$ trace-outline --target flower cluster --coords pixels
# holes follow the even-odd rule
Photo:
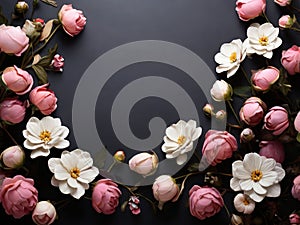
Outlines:
[[[289,155],[288,147],[299,148],[300,136],[300,105],[290,97],[292,86],[289,82],[289,77],[300,73],[299,58],[299,47],[295,45],[288,49],[282,50],[281,67],[274,65],[274,53],[284,43],[279,32],[289,29],[298,31],[296,15],[286,15],[278,19],[279,27],[274,26],[268,19],[265,11],[267,4],[266,0],[237,0],[235,9],[239,18],[243,21],[254,21],[247,27],[245,40],[235,39],[220,46],[220,51],[215,54],[216,72],[220,77],[211,87],[210,92],[213,102],[207,104],[202,108],[208,120],[214,117],[218,120],[227,122],[226,130],[217,130],[209,129],[204,136],[204,142],[197,146],[203,128],[192,119],[185,121],[181,119],[166,128],[160,148],[162,154],[179,166],[186,166],[188,172],[182,170],[178,176],[168,174],[156,175],[159,168],[159,157],[153,150],[143,151],[126,160],[126,151],[120,150],[115,152],[110,169],[127,160],[129,169],[143,179],[152,176],[156,176],[147,197],[139,191],[139,186],[129,186],[101,176],[90,153],[79,149],[69,150],[69,130],[60,119],[51,116],[57,107],[58,99],[53,91],[49,87],[46,71],[63,72],[64,58],[57,53],[57,45],[49,49],[47,55],[42,55],[54,34],[61,28],[62,32],[72,37],[80,34],[84,28],[87,20],[83,12],[70,5],[63,5],[59,11],[57,18],[47,21],[40,18],[30,19],[24,18],[29,7],[25,1],[20,1],[15,5],[15,16],[26,19],[22,27],[10,25],[6,19],[0,26],[0,66],[1,70],[0,99],[0,126],[14,144],[0,151],[0,202],[6,214],[18,219],[30,214],[35,224],[52,224],[56,219],[58,214],[57,210],[59,203],[51,199],[40,199],[34,179],[24,165],[28,160],[32,165],[42,157],[47,157],[46,167],[51,173],[51,184],[64,195],[71,195],[71,201],[85,197],[91,200],[91,206],[98,213],[108,215],[115,213],[119,207],[124,212],[127,208],[134,215],[142,213],[141,206],[146,199],[155,209],[164,210],[164,206],[177,201],[185,190],[187,179],[192,176],[199,176],[199,182],[188,188],[188,205],[191,216],[203,221],[225,209],[230,219],[231,224],[245,224],[260,215],[260,209],[268,208],[270,203],[277,206],[264,216],[266,224],[277,224],[277,220],[292,224],[300,224],[300,211],[296,209],[287,215],[282,215],[276,210],[286,199],[300,202],[300,175],[299,154],[295,157]],[[262,57],[267,62],[264,67],[247,72],[243,67],[243,62],[255,60]],[[22,145],[9,133],[9,127],[24,123]],[[230,213],[223,198],[227,192],[235,193],[231,201],[234,207]],[[232,112],[227,115],[225,108],[214,113],[214,102],[224,102]],[[274,4],[284,8],[292,5],[291,0],[274,0]],[[245,75],[244,87],[234,85],[234,78]],[[242,105],[231,105],[236,98],[243,100]],[[204,158],[209,166],[202,171],[201,164]],[[60,151],[60,157],[53,157],[52,149]],[[17,58],[18,64],[11,64],[11,57]],[[49,4],[55,5],[55,1],[43,0]],[[229,164],[229,172],[221,166]],[[266,22],[257,23],[258,16]],[[196,163],[190,159],[194,156]],[[127,195],[124,200],[120,198]]]

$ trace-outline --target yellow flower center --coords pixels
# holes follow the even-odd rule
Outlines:
[[[70,170],[70,174],[72,178],[76,178],[75,179],[79,177],[80,173],[80,170],[79,169],[75,167],[76,168],[73,168]]]
[[[231,53],[231,54],[229,58],[231,63],[238,61],[237,60],[237,54],[238,53],[235,52]]]
[[[253,171],[252,171],[251,175],[251,179],[255,182],[257,182],[262,178],[263,174],[260,170],[255,170]]]
[[[179,136],[177,142],[179,145],[183,145],[185,143],[186,139],[186,137],[184,136]]]
[[[268,43],[268,37],[264,36],[263,36],[259,38],[259,42],[262,46],[266,46]]]
[[[51,139],[51,132],[47,131],[49,130],[45,130],[41,132],[39,136],[40,138],[40,140],[45,141],[43,142],[48,143],[50,140],[51,142],[52,137]]]
[[[245,198],[243,201],[244,205],[247,205],[245,206],[249,205],[249,201]]]

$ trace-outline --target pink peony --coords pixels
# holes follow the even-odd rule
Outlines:
[[[282,107],[278,106],[273,106],[266,115],[264,119],[265,125],[264,123],[264,128],[270,131],[272,131],[273,135],[279,135],[285,131],[288,127],[289,125],[288,114],[287,110]]]
[[[40,110],[42,114],[46,115],[50,115],[57,107],[57,99],[53,91],[47,88],[48,84],[43,84],[45,85],[38,86],[33,89],[30,93],[29,98],[32,104],[33,104]]]
[[[192,215],[201,220],[203,220],[209,217],[211,217],[218,213],[224,205],[224,202],[222,197],[218,190],[212,187],[213,188],[207,187],[201,187],[197,185],[195,185],[190,189],[189,194],[189,206],[191,215]]]
[[[0,27],[0,51],[4,52],[8,54],[14,54],[17,56],[21,56],[22,53],[27,50],[27,49],[29,45],[29,38],[27,37],[25,32],[19,27],[7,26],[3,24]]]
[[[287,50],[282,51],[281,63],[290,75],[293,75],[300,72],[300,49],[298,46],[294,45],[292,47]]]
[[[93,190],[92,197],[92,205],[95,210],[99,213],[107,214],[111,214],[115,212],[115,210],[119,203],[119,198],[121,194],[121,192],[118,187],[118,185],[109,179],[102,179],[97,182],[97,183]]]
[[[294,198],[299,200],[300,202],[300,175],[299,175],[294,179],[293,184],[293,186],[291,191],[292,195]]]
[[[236,10],[240,19],[244,21],[248,21],[251,19],[253,19],[259,16],[263,13],[265,12],[266,4],[266,0],[237,0],[236,3]]]
[[[3,82],[7,87],[18,95],[22,95],[27,93],[28,92],[29,92],[33,85],[33,79],[31,75],[26,71],[21,69],[16,66],[12,67],[10,67],[6,68],[3,72],[2,79]]]
[[[249,97],[244,103],[239,113],[240,117],[240,119],[248,125],[251,126],[255,126],[259,124],[263,118],[265,111],[267,107],[265,103],[259,98],[255,97]]]
[[[25,116],[26,108],[24,103],[19,100],[15,99],[6,99],[0,103],[0,119],[14,124],[22,122]]]
[[[259,154],[259,155],[264,156],[268,158],[273,158],[276,162],[281,163],[283,162],[285,158],[285,154],[284,147],[282,143],[278,141],[261,141],[259,144],[260,149]]]
[[[32,220],[38,225],[48,225],[52,224],[55,220],[57,215],[55,207],[48,201],[40,201],[42,202],[38,202],[32,214]]]
[[[209,163],[213,166],[232,156],[232,152],[237,150],[237,142],[234,136],[229,133],[230,132],[224,131],[210,130],[206,133],[205,138],[205,140],[203,145],[202,152],[203,155]]]
[[[66,33],[73,37],[75,35],[79,34],[84,28],[86,24],[86,18],[81,10],[73,9],[72,4],[68,4],[70,5],[63,5],[58,15],[61,22]]]
[[[295,118],[294,122],[294,126],[297,132],[300,133],[300,112],[298,112],[296,117]]]
[[[270,66],[265,69],[263,69],[253,72],[251,77],[254,89],[258,91],[265,91],[269,90],[272,85],[273,84],[277,81],[280,75],[280,71],[277,68]]]
[[[34,184],[34,179],[26,178],[20,175],[16,175],[15,177],[11,178],[5,178],[2,184],[0,191],[0,202],[2,202],[2,205],[8,215],[12,215],[16,219],[20,218],[34,210],[38,200],[38,193],[37,189],[33,186]]]
[[[300,216],[298,214],[294,213],[293,213],[289,215],[289,219],[290,225],[300,225]]]

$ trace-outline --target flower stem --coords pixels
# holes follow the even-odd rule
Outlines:
[[[231,100],[227,100],[227,102],[236,120],[241,127],[242,125],[240,121],[239,118],[236,113],[230,101]]]
[[[240,66],[241,70],[249,85],[252,86],[251,81],[249,79],[245,70],[242,66]]]
[[[190,176],[193,175],[199,174],[204,172],[202,171],[197,171],[199,172],[194,172],[179,176],[173,179],[177,180],[185,177],[185,178]]]
[[[266,20],[267,22],[271,22],[270,21],[267,16],[264,10],[263,12],[263,16]]]
[[[0,125],[1,127],[6,133],[15,145],[19,146],[19,145],[15,138],[11,135],[9,131],[7,130],[5,125],[1,123]]]

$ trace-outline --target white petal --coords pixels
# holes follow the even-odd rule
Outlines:
[[[281,166],[281,164],[277,163],[275,169],[275,170],[277,174],[277,182],[279,182],[283,179],[285,175],[285,171]]]
[[[232,69],[228,70],[227,74],[227,78],[229,78],[235,74],[236,74],[236,73],[239,68],[239,63],[238,65],[233,67]]]
[[[253,182],[253,187],[254,191],[260,195],[265,195],[267,192],[267,190],[261,186],[258,182]]]
[[[55,170],[54,177],[55,175],[55,179],[60,180],[58,181],[67,180],[70,176],[70,172],[64,168],[61,164],[57,164],[59,165],[56,165],[55,169],[54,172]]]
[[[41,156],[46,157],[50,154],[50,150],[49,149],[39,148],[37,149],[32,150],[30,157],[33,159]]]
[[[276,184],[277,174],[275,171],[270,171],[266,173],[263,172],[263,175],[260,181],[259,182],[262,186],[267,187],[268,187],[274,184],[275,182]]]
[[[54,118],[50,116],[47,116],[41,119],[41,125],[43,126],[43,130],[47,130],[51,132],[52,134],[53,130],[53,129],[57,128],[55,127],[60,127],[61,125],[61,120],[58,118]]]
[[[194,141],[200,137],[202,133],[202,128],[201,127],[197,127],[194,131],[192,135],[191,140]]]
[[[71,188],[69,185],[68,187],[67,180],[63,180],[65,181],[59,181],[59,187],[60,191],[64,194],[70,194],[71,190]]]
[[[77,164],[77,169],[78,167],[81,171],[84,170],[85,170],[93,166],[93,160],[88,152],[84,152],[81,154],[81,158],[79,158]]]
[[[55,186],[56,187],[60,186],[59,185],[59,181],[54,178],[56,177],[52,176],[51,181],[51,185]]]
[[[239,184],[242,190],[247,191],[251,190],[253,188],[253,184],[254,182],[250,179],[246,179],[248,180],[241,180],[240,179]]]
[[[236,160],[238,161],[234,161],[232,164],[232,172],[234,177],[235,177],[238,175],[236,174],[237,168],[243,167],[243,162],[240,160]]]
[[[271,158],[268,158],[264,160],[261,166],[261,170],[263,173],[263,174],[267,172],[271,171],[275,168],[276,164],[276,161],[275,160]]]
[[[248,195],[250,198],[256,202],[260,202],[264,199],[265,195],[260,195],[258,194],[253,190],[249,191],[245,191],[244,193]]]
[[[214,57],[214,58],[216,62],[217,63],[222,65],[225,64],[230,64],[230,60],[228,56],[225,56],[225,55],[221,53],[217,53]]]
[[[222,45],[220,49],[220,52],[224,55],[228,57],[230,57],[233,52],[236,52],[236,50],[235,46],[230,43],[226,43]]]
[[[235,171],[235,177],[237,177],[239,179],[248,179],[248,181],[251,177],[250,171],[249,173],[247,170],[246,171],[244,167],[237,167]]]
[[[48,166],[51,172],[54,173],[55,171],[56,166],[61,163],[61,162],[59,158],[50,158],[48,161]]]
[[[70,170],[71,169],[76,167],[77,161],[78,159],[72,155],[67,151],[63,151],[63,153],[61,155],[61,162],[62,164],[65,168]]]
[[[39,125],[39,121],[37,122],[31,122],[29,121],[26,126],[27,131],[33,135],[39,136],[42,130],[40,126]]]
[[[32,143],[28,140],[25,140],[23,144],[25,148],[33,150],[31,149],[35,149],[40,148],[44,146],[43,143],[37,144]]]
[[[85,191],[84,187],[80,185],[77,185],[79,186],[75,189],[72,189],[71,188],[70,193],[74,198],[78,199],[84,195]]]
[[[73,188],[77,188],[80,184],[78,184],[77,180],[71,177],[70,176],[67,180],[68,185]]]
[[[260,170],[262,162],[262,160],[261,156],[256,153],[249,153],[247,154],[246,154],[243,161],[243,165],[244,167],[247,171],[251,172],[255,170]]]
[[[33,135],[29,132],[27,130],[23,130],[23,136],[31,142],[31,143],[38,144],[43,142],[37,135]]]
[[[52,132],[51,131],[51,135],[55,137],[58,136],[62,138],[66,138],[67,137],[69,133],[69,129],[68,128],[64,126],[62,126],[54,128]]]
[[[240,186],[239,181],[237,178],[233,177],[234,178],[231,178],[230,182],[230,186],[232,190],[236,191],[240,191],[241,190]]]
[[[89,181],[86,183],[88,183],[92,182],[99,173],[99,172],[98,168],[93,166],[93,167],[87,170],[81,171],[80,174],[80,178],[82,178],[87,181]],[[87,182],[82,182],[85,183]]]
[[[269,51],[264,54],[262,55],[265,57],[269,59],[271,59],[273,55],[273,52],[271,51]]]
[[[166,134],[169,139],[175,142],[177,142],[178,138],[180,135],[178,128],[173,125],[169,127],[166,130]]]
[[[176,163],[179,165],[180,165],[184,164],[187,160],[187,154],[183,154],[179,155],[176,159]]]
[[[265,196],[272,197],[278,197],[280,195],[281,189],[280,185],[279,184],[275,184],[267,188],[267,195]]]

